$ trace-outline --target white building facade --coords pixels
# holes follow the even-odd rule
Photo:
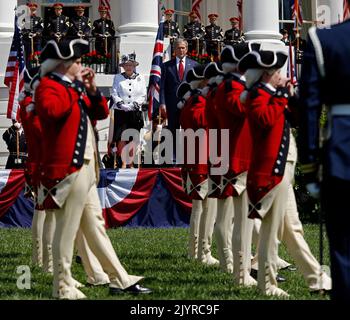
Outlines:
[[[179,22],[181,31],[183,26],[187,21],[187,15],[191,8],[192,0],[110,0],[111,12],[111,17],[117,29],[118,43],[118,49],[121,55],[128,53],[135,52],[140,63],[138,71],[147,77],[150,71],[154,42],[156,35],[162,7],[176,9],[175,19]],[[280,40],[281,36],[279,32],[283,22],[290,20],[290,0],[243,0],[243,27],[247,40],[264,42],[268,46],[282,46]],[[27,0],[1,0],[0,5],[0,137],[11,124],[11,120],[6,119],[6,114],[8,95],[8,90],[3,83],[7,60],[13,34],[14,7],[26,4]],[[304,20],[306,20],[303,30],[304,36],[309,26],[317,21],[324,20],[328,23],[336,23],[342,20],[343,12],[343,0],[303,0],[303,6]],[[238,15],[237,0],[203,0],[200,10],[203,24],[208,24],[208,13],[219,13],[218,23],[225,30],[230,28],[229,18]],[[37,0],[35,1],[39,5],[37,14],[44,18],[53,3],[60,2],[66,7],[73,7],[79,4],[85,5],[89,11],[89,16],[92,21],[99,18],[98,10],[99,0]],[[100,150],[103,154],[107,149],[109,119],[98,123],[100,135]],[[113,75],[98,75],[97,79],[98,85],[102,88],[104,93],[108,95],[113,82]],[[0,138],[0,168],[3,168],[7,158],[7,152],[5,142]]]

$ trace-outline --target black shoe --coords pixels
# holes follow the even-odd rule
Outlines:
[[[142,286],[138,284],[135,284],[131,286],[123,290],[123,291],[127,293],[138,294],[147,294],[152,293],[152,290],[148,288]]]
[[[78,264],[82,264],[82,260],[80,256],[77,255],[75,259],[76,263]]]
[[[256,281],[257,279],[257,277],[258,271],[254,269],[251,269],[250,276],[254,278]]]
[[[331,294],[331,290],[319,289],[321,290],[313,290],[309,292],[311,293],[309,294],[314,295],[329,296]]]
[[[293,265],[290,265],[286,267],[281,269],[281,270],[285,270],[293,272],[294,272],[298,269]]]
[[[148,288],[140,286],[142,285],[136,284],[124,289],[117,288],[111,287],[109,289],[109,294],[112,295],[118,295],[123,293],[140,294],[146,294],[153,293],[151,292],[153,291]]]
[[[276,279],[277,282],[285,282],[286,280],[287,279],[281,276],[282,275],[277,274]]]

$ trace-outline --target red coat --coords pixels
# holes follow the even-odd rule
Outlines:
[[[288,96],[285,90],[279,90],[275,93],[270,90],[263,84],[258,84],[250,93],[248,97],[247,104],[248,117],[253,139],[253,144],[252,161],[249,169],[247,181],[247,189],[250,202],[259,210],[260,205],[259,202],[266,194],[282,181],[284,173],[289,146],[289,124],[285,116],[286,108],[288,101]]]
[[[217,130],[221,127],[219,125],[218,110],[218,106],[217,102],[216,97],[218,86],[215,86],[210,89],[206,97],[207,102],[206,103],[206,114],[208,126],[208,132],[210,129]],[[221,194],[221,190],[220,186],[221,180],[221,176],[215,175],[211,175],[209,171],[209,188],[208,197],[213,198],[219,198]],[[217,150],[209,150],[213,155],[214,153],[220,157],[220,136],[218,133],[216,144]],[[210,163],[210,158],[208,162],[210,166],[215,166]],[[209,145],[209,148],[214,148],[214,145]]]
[[[31,96],[27,96],[25,99],[20,102],[20,116],[26,139],[28,151],[28,156],[25,169],[25,174],[28,185],[29,185],[35,188],[39,186],[39,182],[40,174],[39,169],[41,157],[41,144],[43,136],[42,135],[42,130],[38,115],[37,114],[35,109],[31,110],[28,109],[34,107]]]
[[[243,173],[248,171],[250,163],[252,148],[252,140],[246,113],[245,105],[241,103],[240,96],[245,89],[245,83],[234,75],[233,79],[229,79],[220,84],[216,96],[217,105],[219,106],[217,111],[219,120],[220,129],[229,129],[229,171],[225,177],[233,181],[233,183],[228,184],[222,193],[223,197],[238,195],[234,187],[234,178]]]
[[[41,181],[48,189],[70,174],[80,169],[83,163],[83,159],[87,134],[87,121],[86,114],[92,120],[98,120],[105,119],[109,113],[106,99],[98,93],[94,98],[81,93],[81,89],[75,85],[75,89],[65,82],[61,82],[57,77],[50,75],[42,79],[36,91],[35,97],[36,101],[36,107],[43,130]],[[78,102],[84,101],[86,106],[83,109]]]
[[[195,163],[193,164],[188,163],[187,144],[186,138],[184,144],[184,156],[183,177],[189,176],[194,186],[197,186],[207,179],[208,171],[208,141],[206,133],[201,145],[197,141],[201,139],[196,139],[195,150]],[[207,131],[208,127],[206,116],[206,101],[204,97],[198,94],[195,94],[187,101],[184,107],[181,111],[180,118],[180,124],[183,129],[193,129],[195,133],[197,129],[202,129]],[[201,200],[201,198],[194,192],[190,192],[189,194],[191,198]],[[200,156],[204,159],[206,159],[205,163],[199,163]]]

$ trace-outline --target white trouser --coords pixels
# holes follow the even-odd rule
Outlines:
[[[251,249],[253,225],[254,221],[248,218],[248,202],[247,191],[245,189],[241,195],[233,198],[234,214],[234,224],[232,236],[233,266],[233,274],[235,283],[239,285],[249,286],[257,283],[250,275],[251,267]]]
[[[279,243],[278,236],[279,230],[284,218],[286,212],[288,197],[288,188],[293,178],[294,171],[293,166],[290,162],[287,162],[284,175],[282,181],[275,187],[274,191],[276,194],[271,207],[262,220],[259,238],[258,255],[258,263],[259,267],[258,272],[258,286],[261,291],[266,294],[274,294],[278,286],[276,278],[277,274],[277,267],[278,247]]]
[[[37,210],[35,209],[34,211],[32,223],[32,262],[40,267],[43,265],[43,230],[44,226],[45,216],[46,215],[44,210]]]
[[[280,232],[281,240],[286,247],[288,252],[294,260],[296,265],[304,277],[310,290],[322,290],[320,289],[330,290],[332,285],[330,277],[322,271],[319,263],[313,255],[308,245],[305,240],[302,224],[299,217],[293,186],[290,184],[288,188],[288,199],[287,208],[283,223]]]
[[[216,217],[217,211],[217,199],[213,198],[207,198],[203,202],[203,211],[201,215],[200,220],[198,240],[198,260],[206,264],[216,264],[219,262],[214,258],[212,256],[211,251],[212,239]]]
[[[52,245],[55,228],[56,225],[55,220],[55,216],[53,212],[53,210],[46,210],[46,215],[44,224],[43,237],[43,268],[44,272],[53,273],[53,266],[52,249]]]
[[[192,207],[190,220],[189,239],[189,257],[195,259],[199,258],[198,257],[198,241],[200,225],[201,218],[204,208],[207,204],[204,204],[204,200],[192,200]]]
[[[104,221],[96,186],[96,176],[94,159],[84,163],[78,173],[77,177],[72,186],[69,194],[62,208],[54,210],[56,221],[56,228],[54,236],[53,245],[54,276],[53,283],[53,297],[69,299],[77,299],[86,297],[79,290],[74,287],[71,274],[71,266],[74,247],[74,243],[79,227],[90,248],[101,264],[103,269],[108,275],[111,287],[124,289],[140,281],[143,277],[129,275],[121,264],[107,235],[104,225]]]
[[[218,254],[221,269],[225,272],[233,273],[233,266],[232,243],[233,223],[234,215],[234,211],[233,198],[232,196],[225,199],[217,199],[217,217],[214,231],[217,244]]]
[[[253,225],[253,229],[252,244],[257,248],[256,252],[258,252],[258,241],[261,225],[261,220],[259,219],[254,219]],[[284,260],[278,256],[277,259],[277,268],[278,270],[286,268],[291,265],[290,263]],[[251,269],[258,270],[258,254],[256,253],[251,262]]]

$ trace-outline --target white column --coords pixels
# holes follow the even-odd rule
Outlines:
[[[218,12],[220,16],[219,19],[219,24],[222,28],[225,31],[231,28],[231,24],[229,20],[232,17],[237,17],[238,15],[238,7],[237,9],[236,1],[228,0],[220,0],[222,1],[218,1]]]
[[[120,5],[121,17],[121,25],[119,28],[119,32],[122,34],[134,34],[145,35],[149,33],[152,35],[157,32],[158,26],[158,0],[129,0],[127,1],[121,1]]]
[[[273,43],[281,43],[280,39],[283,38],[279,32],[279,0],[244,0],[243,3],[243,27],[246,37],[247,41],[255,41]]]
[[[14,26],[14,20],[15,12],[14,10],[17,5],[17,0],[8,0],[6,1],[0,1],[0,62],[1,60],[0,67],[0,77],[4,76],[4,73],[6,68],[6,64],[9,52],[13,34]],[[3,81],[0,82],[3,83]]]
[[[333,24],[336,24],[343,21],[343,0],[317,0],[317,8],[316,19],[319,21],[323,21],[326,27]]]
[[[129,54],[135,51],[137,59],[140,64],[137,70],[140,73],[146,76],[146,80],[148,80],[147,75],[148,77],[150,71],[153,53],[154,43],[159,24],[158,19],[158,0],[127,0],[129,1],[120,0],[119,2],[120,18],[121,24],[118,29],[120,36],[120,55]]]

